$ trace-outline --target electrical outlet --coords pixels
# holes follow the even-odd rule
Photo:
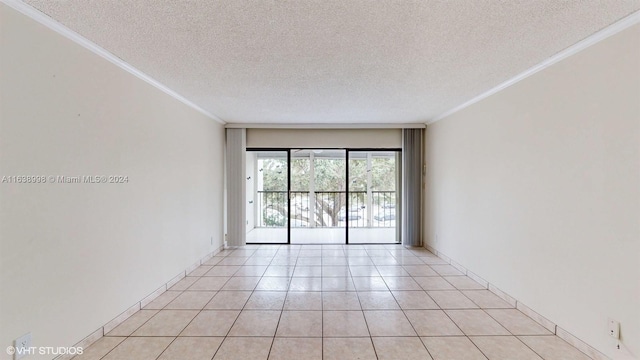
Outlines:
[[[28,333],[14,340],[14,350],[15,348],[14,360],[20,359],[24,357],[30,353],[30,349],[32,345],[32,338],[31,333]]]
[[[609,336],[615,339],[619,339],[620,335],[619,334],[620,329],[620,325],[618,321],[612,319],[608,319],[608,332]]]

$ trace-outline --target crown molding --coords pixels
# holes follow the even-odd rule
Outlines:
[[[188,106],[221,124],[227,123],[215,115],[192,102],[155,79],[129,64],[103,48],[68,28],[42,12],[19,0],[0,0],[4,4],[13,9],[50,29],[101,57],[127,72],[144,81],[163,92]]]
[[[151,85],[179,101],[221,124],[225,124],[229,128],[269,128],[292,129],[323,129],[339,128],[344,129],[381,128],[423,128],[425,124],[241,124],[228,124],[217,116],[197,105],[155,79],[129,64],[108,51],[66,27],[40,11],[19,0],[0,0],[4,4],[67,38]],[[483,93],[427,121],[426,125],[436,122],[486,98],[544,69],[640,22],[640,11],[637,11],[567,48],[538,64]]]
[[[557,53],[549,58],[506,81],[475,97],[435,117],[427,122],[426,125],[432,124],[480,101],[508,87],[517,83],[534,74],[547,68],[599,42],[624,30],[636,24],[640,23],[640,10],[633,13],[606,27],[573,45]]]

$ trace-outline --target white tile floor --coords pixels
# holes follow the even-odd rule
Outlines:
[[[407,249],[397,245],[257,245],[221,252],[85,350],[77,359],[163,359],[219,359],[434,359],[438,360],[505,359],[583,360],[589,358],[475,282],[424,249]]]

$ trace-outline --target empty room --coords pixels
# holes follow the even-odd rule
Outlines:
[[[445,0],[0,0],[0,360],[36,359],[175,360],[370,360],[640,360],[640,0],[543,0],[537,1]]]

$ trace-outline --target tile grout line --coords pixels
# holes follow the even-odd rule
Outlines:
[[[104,337],[106,336],[105,328],[108,324],[111,328],[109,332],[114,329],[142,309],[142,301],[149,301],[145,306],[159,296],[169,290],[168,284],[178,277],[180,277],[184,272],[184,278],[187,274],[187,270],[194,266],[194,263],[164,284],[118,315],[109,321],[92,333],[72,346],[76,347],[80,346],[84,348],[87,348]],[[223,250],[223,246],[221,246],[199,259],[197,263],[202,264]],[[69,355],[59,355],[54,358],[54,360],[67,360],[76,357],[76,355],[71,356]],[[118,318],[134,307],[138,307],[138,310],[121,319]],[[157,294],[158,290],[162,289],[164,286],[164,291]],[[98,334],[103,333],[99,336],[93,334]],[[149,297],[153,295],[153,299]]]
[[[156,359],[156,360],[160,358],[162,355],[180,335],[204,310],[204,307],[217,295],[220,290],[218,290],[214,295],[198,312],[180,332],[174,339],[162,352]],[[189,291],[189,288],[199,280],[196,280],[192,285],[182,291],[182,295],[184,292]],[[166,305],[165,305],[163,309],[166,309],[167,306],[177,299],[177,296],[175,299],[170,302]],[[223,343],[221,342],[216,351],[217,352]],[[202,275],[198,277],[201,279],[205,276],[203,275]],[[187,273],[185,277],[189,275]],[[225,282],[226,283],[221,286],[223,286],[227,283]],[[224,257],[228,257],[228,255]],[[215,352],[214,355],[212,356],[215,356]],[[178,297],[180,296],[179,294]]]
[[[178,334],[156,358],[156,360],[160,358],[180,336],[189,325],[203,312],[206,305],[219,293],[219,289],[212,297],[198,312],[182,329]],[[164,310],[168,306],[180,296],[179,294],[178,296],[164,306],[160,311]],[[181,291],[181,295],[188,291],[191,286]],[[196,277],[200,279],[204,278],[204,274]],[[187,273],[185,277],[191,273],[196,270],[194,268],[191,272]],[[218,346],[220,347],[222,343]],[[203,266],[202,264],[199,266]],[[193,283],[197,282],[197,280]]]
[[[238,313],[238,314],[229,328],[229,330],[227,331],[225,336],[224,336],[222,341],[214,353],[212,357],[212,360],[216,356],[221,349],[224,343],[229,336],[229,334],[240,316],[246,304],[251,296],[251,294],[247,299]],[[219,291],[222,291],[222,289],[226,283],[233,277],[233,273],[226,282],[221,286]],[[230,254],[227,254],[224,258],[228,258]],[[231,253],[234,251],[233,249]]]
[[[473,346],[486,358],[484,359],[490,359],[469,337],[460,327],[440,305],[432,298],[432,299],[436,304],[440,310],[454,325]],[[450,282],[442,275],[441,275],[436,271],[441,278],[452,286],[464,296],[466,297],[455,285]],[[427,350],[428,351],[426,344],[421,339],[421,341]],[[468,299],[471,301],[480,308],[481,307],[472,300]],[[430,265],[425,263],[429,268],[434,269]],[[430,297],[427,291],[425,289],[425,293]]]
[[[593,347],[567,331],[563,329],[564,331],[563,335],[570,339],[567,339],[558,335],[558,325],[530,308],[520,301],[511,296],[491,283],[485,280],[489,291],[502,298],[503,294],[514,300],[516,304],[516,309],[519,310],[528,317],[551,332],[554,335],[558,337],[591,359],[609,359],[609,358]],[[469,272],[465,267],[459,264],[441,252],[428,245],[423,246],[429,251],[441,259],[451,264],[454,263]],[[538,317],[549,323],[547,325],[540,322],[537,318]],[[526,308],[527,312],[525,312],[517,305],[521,304]],[[552,326],[554,330],[549,329],[549,324]],[[530,315],[530,313],[537,315],[536,317]],[[473,273],[474,275],[479,277],[477,274]],[[502,299],[508,302],[505,298]]]
[[[285,298],[283,302],[278,321],[274,330],[273,338],[271,343],[267,357],[268,360],[271,356],[271,352],[275,343],[276,338],[281,319],[284,312],[284,306],[285,306],[288,295],[288,290],[285,294]],[[296,255],[296,264],[294,264],[294,272],[297,265],[298,258],[298,255]],[[252,297],[255,292],[255,287],[253,292],[252,293]],[[261,280],[264,276],[263,272],[263,277],[261,277]],[[291,274],[293,277],[293,272]],[[265,268],[265,272],[266,274],[266,270]],[[275,260],[275,255],[274,258]],[[290,280],[289,283],[290,285]]]
[[[445,310],[448,310],[443,308],[432,298],[432,299],[436,305],[440,310],[454,325],[460,331],[464,338],[466,338],[487,360],[488,357],[470,338],[459,326],[450,316]],[[468,299],[478,307],[478,309],[483,310],[480,305],[476,303],[471,299],[466,296],[462,291],[444,277],[448,275],[443,275],[439,273],[428,264],[424,264],[433,270],[443,279],[448,283],[461,294]],[[427,296],[431,298],[427,291],[423,289]],[[421,341],[427,350],[428,352],[428,349],[422,340]],[[411,277],[415,280],[413,275],[409,274]],[[475,310],[477,309],[470,309],[472,308],[466,310]],[[412,326],[414,325],[409,321]],[[466,309],[458,309],[460,310],[464,310]],[[466,274],[462,276],[467,276]]]
[[[334,271],[327,267],[344,267],[346,270],[346,277],[350,282],[352,286],[359,304],[359,310],[363,315],[367,329],[368,335],[376,357],[378,357],[377,351],[365,313],[366,311],[363,307],[360,293],[368,292],[373,293],[377,291],[365,286],[361,291],[355,285],[354,276],[352,270],[352,266],[365,266],[363,265],[352,265],[349,260],[351,258],[367,256],[366,257],[371,265],[365,265],[371,269],[363,273],[367,274],[366,278],[370,279],[379,277],[374,274],[378,274],[387,289],[382,291],[391,294],[396,304],[406,320],[408,321],[416,335],[431,357],[431,352],[416,330],[415,326],[408,318],[406,312],[414,309],[408,308],[403,308],[398,301],[397,292],[405,292],[409,293],[416,292],[423,292],[427,297],[431,299],[439,311],[443,312],[448,319],[455,325],[461,333],[463,337],[470,341],[479,352],[484,355],[484,353],[472,339],[462,331],[458,325],[446,312],[431,296],[424,287],[417,282],[417,278],[431,277],[443,279],[445,283],[449,284],[459,293],[477,307],[472,309],[478,310],[482,310],[482,313],[497,323],[500,327],[505,329],[507,334],[503,335],[472,335],[470,336],[497,337],[516,337],[518,342],[525,345],[525,347],[534,353],[539,355],[535,350],[521,340],[519,335],[515,335],[508,329],[503,326],[495,317],[487,312],[494,307],[484,308],[463,292],[466,284],[462,283],[463,288],[459,288],[450,281],[444,278],[452,275],[442,274],[432,268],[431,264],[428,263],[428,257],[423,256],[419,256],[421,252],[412,251],[408,249],[409,253],[405,253],[403,248],[399,253],[397,249],[390,249],[384,248],[388,254],[383,255],[371,252],[368,248],[362,247],[364,254],[359,253],[351,257],[343,245],[341,257],[344,258],[345,265],[339,262],[333,261],[332,257],[337,257],[336,253],[332,254],[328,251],[327,256],[323,256],[322,247],[318,248],[319,255],[314,255],[309,258],[320,257],[320,285],[321,315],[321,352],[323,356],[325,352],[324,345],[325,334],[324,333],[324,315],[325,311],[324,302],[324,294],[334,292],[338,292],[347,294],[351,293],[351,289],[346,285],[327,290],[324,290],[324,280],[337,278],[341,277],[325,276],[330,274],[337,275],[343,274]],[[274,349],[278,329],[281,322],[286,303],[289,298],[292,283],[296,269],[305,267],[306,263],[301,265],[300,253],[304,247],[292,252],[280,251],[284,248],[278,244],[278,249],[271,255],[267,256],[271,258],[252,289],[249,295],[242,305],[237,315],[220,344],[214,353],[213,358],[217,355],[225,341],[229,338],[234,338],[229,336],[230,332],[237,323],[242,312],[252,310],[247,308],[250,300],[258,293],[265,291],[277,291],[266,288],[258,291],[258,286],[264,278],[286,279],[286,286],[284,300],[280,308],[280,312],[271,341],[268,352],[269,357]],[[233,279],[241,279],[255,275],[254,269],[246,268],[247,264],[252,257],[261,257],[256,254],[262,247],[254,248],[250,255],[246,256],[246,249],[242,256],[234,256],[235,249],[222,255],[222,259],[213,265],[205,272],[199,271],[197,275],[191,276],[198,279],[180,291],[179,295],[166,303],[152,316],[146,320],[129,333],[124,339],[109,350],[103,357],[107,357],[113,350],[120,346],[122,342],[131,337],[137,331],[144,326],[161,311],[168,310],[167,307],[181,296],[187,292],[197,290],[189,290],[199,279],[207,278],[206,274],[217,266],[233,266],[240,258],[244,258],[244,260],[222,285],[217,285],[219,288],[209,301],[210,303],[218,294],[228,290],[221,290]],[[391,275],[387,275],[387,278],[403,278],[410,279],[420,288],[404,290],[409,284],[400,283],[392,286],[398,290],[391,290],[388,284],[388,280],[380,274],[379,269],[384,266],[393,266],[406,272],[399,276]],[[206,303],[189,322],[158,355],[159,358],[167,351],[180,335],[201,313],[205,311]],[[265,275],[271,266],[280,266],[284,268],[288,268],[284,277],[276,276],[274,277]],[[419,276],[425,272],[417,266],[424,267],[434,270],[439,275],[433,275]],[[536,321],[518,308],[509,307],[503,309],[512,309],[524,314],[529,319],[546,328],[545,326]],[[204,265],[205,261],[201,260],[200,265],[187,274],[186,269],[183,276],[180,280],[187,278],[189,274]],[[455,275],[460,277],[464,276],[474,281],[479,282],[469,275],[470,271],[466,271],[467,275]],[[390,256],[395,263],[392,264],[387,260],[381,258]],[[306,279],[312,279],[316,277],[312,276],[303,276],[297,278]],[[226,259],[233,259],[227,264],[219,265]],[[393,338],[404,337],[399,335],[390,335],[385,337]],[[238,336],[238,338],[257,337],[262,338],[263,336]],[[156,297],[170,290],[168,286],[164,291],[159,293]],[[332,260],[330,264],[325,264],[324,258]],[[145,338],[164,337],[160,335],[154,335]],[[501,296],[492,291],[490,292],[504,300]],[[466,307],[459,309],[449,309],[452,310],[468,310]],[[129,317],[143,309],[142,306]],[[302,336],[302,338],[313,338],[316,336]],[[447,337],[444,335],[432,335],[436,337]],[[352,336],[343,336],[346,338],[359,338]],[[477,291],[489,290],[488,288],[482,288]],[[374,306],[370,311],[386,309],[376,309]],[[332,247],[325,250],[336,251]],[[280,288],[280,282],[277,282],[276,287]],[[298,290],[301,292],[311,292],[307,290]],[[445,290],[447,289],[436,289],[435,291]],[[297,338],[300,336],[291,336],[291,338]],[[245,289],[244,285],[238,288]],[[330,272],[325,274],[325,269]],[[307,274],[313,276],[313,272]],[[242,270],[243,274],[238,275]],[[235,289],[228,289],[229,292]],[[355,264],[360,264],[360,260]],[[280,274],[275,271],[275,275]],[[204,288],[202,290],[211,291]],[[309,266],[318,266],[316,265],[306,265]],[[538,335],[541,336],[550,336],[548,335]],[[441,264],[432,264],[436,266]],[[490,283],[486,282],[488,287]],[[495,308],[499,310],[504,308]],[[552,335],[558,335],[553,332]],[[103,336],[105,335],[103,328]],[[425,336],[428,338],[433,336]],[[159,289],[153,292],[158,292]],[[506,302],[510,305],[512,303]],[[561,336],[560,339],[564,340]]]
[[[392,291],[390,291],[399,308],[402,312],[408,323],[409,323],[421,344],[431,358],[433,360],[433,356],[426,345],[422,340],[421,336],[418,333],[414,325],[410,320],[407,315],[404,308],[402,307],[398,301],[398,300],[395,295]],[[425,290],[423,288],[422,292],[423,291],[427,297],[431,298]],[[407,272],[410,276],[413,281],[415,281],[414,277],[410,274],[412,273]],[[440,310],[440,307],[432,298],[432,300]],[[393,255],[392,253],[392,257],[393,257],[397,260]],[[402,266],[404,269],[404,265],[399,265]],[[425,264],[423,264],[427,266],[429,265]],[[418,284],[418,286],[423,287]],[[410,309],[405,309],[408,310]]]
[[[371,333],[367,319],[362,304],[361,300],[356,288],[355,287],[355,283],[353,280],[353,278],[350,267],[347,264],[347,269],[349,273],[349,277],[351,280],[354,286],[354,290],[360,307],[367,331],[369,335],[369,339],[375,355],[377,360],[378,359],[379,359],[375,345],[373,341],[373,336]]]

